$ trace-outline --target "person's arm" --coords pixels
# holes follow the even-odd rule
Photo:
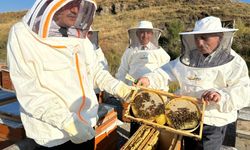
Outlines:
[[[102,91],[106,90],[105,91],[111,94],[119,97],[123,99],[125,99],[127,95],[131,92],[131,87],[130,87],[123,82],[116,79],[110,74],[108,70],[106,70],[102,64],[99,62],[94,60],[97,60],[94,50],[93,51],[86,40],[85,45],[85,49],[84,53],[85,57],[85,63],[87,64],[86,68],[87,72],[91,77],[91,81],[93,81],[94,87],[97,87]]]
[[[118,69],[118,71],[115,75],[115,76],[118,80],[125,81],[125,77],[126,75],[129,71],[129,61],[131,52],[130,49],[126,49],[123,55],[122,56],[120,65]]]
[[[172,81],[170,82],[176,81],[176,79],[174,75],[173,70],[174,61],[170,61],[170,62],[166,64],[160,68],[155,69],[154,71],[145,75],[141,78],[138,81],[137,85],[145,86],[149,86],[150,88],[159,89],[167,89],[164,87],[168,86],[169,82]]]
[[[227,76],[227,87],[222,89],[215,89],[215,91],[219,93],[221,95],[221,99],[215,104],[218,106],[219,111],[224,112],[230,112],[234,110],[238,110],[244,107],[247,107],[250,103],[250,81],[248,73],[248,69],[246,64],[244,60],[240,58],[236,58],[239,60],[237,65],[235,63],[232,67],[232,72],[228,75],[224,75]]]

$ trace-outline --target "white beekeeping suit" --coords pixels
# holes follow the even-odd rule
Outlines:
[[[98,103],[93,89],[95,86],[110,93],[123,97],[129,92],[129,88],[123,83],[113,78],[107,70],[97,61],[96,54],[90,41],[86,38],[86,34],[92,22],[96,8],[95,2],[91,0],[37,0],[34,5],[24,17],[22,21],[14,25],[11,29],[7,46],[10,75],[15,88],[18,100],[21,106],[21,117],[26,133],[27,137],[34,139],[39,144],[47,147],[51,147],[62,144],[70,140],[74,143],[81,143],[93,138],[95,134],[92,127],[96,126],[97,117]],[[68,7],[77,9],[78,13],[67,15],[70,21],[74,20],[74,25],[63,31],[56,21],[57,12],[67,9]]]
[[[161,68],[154,71],[154,73],[145,75],[149,78],[150,86],[154,87],[163,86],[162,84],[168,84],[168,81],[177,81],[180,85],[180,94],[196,97],[200,98],[205,91],[217,91],[221,96],[221,100],[218,102],[207,106],[205,112],[204,123],[208,125],[221,127],[237,120],[237,110],[238,110],[249,105],[250,97],[249,90],[250,92],[250,82],[248,74],[248,69],[246,63],[243,58],[238,55],[235,51],[231,49],[233,34],[238,29],[232,29],[222,28],[220,19],[215,17],[208,17],[197,22],[193,31],[180,33],[183,47],[181,56],[165,65]],[[212,34],[214,33],[219,33],[223,35],[219,45],[213,53],[205,57],[197,51],[197,49],[194,38],[195,35],[204,34]]]
[[[97,56],[97,60],[103,65],[106,70],[108,70],[108,63],[102,50],[100,46],[99,45],[99,37],[98,35],[99,31],[91,29],[93,28],[91,26],[90,28],[87,35],[88,39],[90,40],[92,44],[94,49]],[[95,88],[95,92],[96,94],[100,93],[100,89],[99,88]]]
[[[99,31],[97,30],[93,30],[91,26],[90,29],[88,32],[88,37],[92,44],[96,53],[98,61],[102,63],[104,65],[105,69],[109,70],[108,69],[108,64],[107,59],[106,59],[101,47],[99,45]]]
[[[158,41],[161,34],[161,30],[153,27],[152,23],[148,21],[140,21],[137,27],[135,28],[128,29],[130,45],[129,46],[124,53],[121,59],[121,63],[117,73],[116,76],[117,79],[124,81],[129,84],[133,84],[131,83],[132,82],[125,79],[126,74],[132,75],[131,76],[135,79],[137,79],[147,73],[151,72],[155,69],[160,67],[165,64],[169,62],[170,58],[166,51],[159,46],[158,45]],[[151,34],[151,36],[144,44],[140,38],[140,34],[143,34],[141,38],[147,38],[145,34],[148,34],[146,33]],[[168,90],[168,89],[167,85],[166,87],[159,87],[157,88]]]

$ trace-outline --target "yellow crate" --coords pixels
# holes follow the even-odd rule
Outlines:
[[[143,87],[139,87],[135,89],[129,98],[130,102],[133,102],[134,99],[137,93],[143,91],[153,92],[158,94],[162,96],[162,97],[166,97],[170,98],[170,101],[175,98],[182,98],[190,101],[198,105],[200,111],[201,117],[199,124],[196,128],[187,130],[182,130],[173,128],[167,125],[161,125],[155,122],[147,120],[141,118],[137,118],[133,116],[130,112],[131,112],[131,103],[128,105],[128,109],[125,112],[124,116],[130,120],[144,124],[152,126],[158,128],[163,129],[169,132],[180,135],[184,136],[193,137],[199,140],[202,138],[203,123],[204,117],[205,108],[205,104],[204,100],[200,101],[196,98],[188,96],[184,96],[176,95],[175,94],[160,90],[157,90]],[[199,127],[199,132],[197,133],[193,132]]]

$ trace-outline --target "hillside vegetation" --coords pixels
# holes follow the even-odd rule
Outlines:
[[[236,26],[239,30],[235,35],[233,48],[243,56],[250,67],[250,4],[240,3],[233,3],[228,0],[222,0],[218,2],[217,0],[155,0],[97,0],[98,8],[93,25],[94,29],[99,30],[100,44],[109,63],[110,71],[114,74],[119,66],[121,56],[128,45],[128,37],[127,30],[132,27],[136,26],[140,20],[148,20],[153,22],[154,26],[163,30],[163,33],[160,42],[161,46],[174,58],[179,54],[180,47],[179,32],[192,29],[196,20],[201,17],[201,14],[207,14],[219,17],[223,20],[228,20],[235,19]],[[2,61],[5,61],[7,36],[10,26],[21,19],[25,12],[15,12],[11,13],[4,13],[0,14],[0,57]]]

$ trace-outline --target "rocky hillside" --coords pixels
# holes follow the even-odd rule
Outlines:
[[[235,20],[236,28],[240,29],[235,36],[233,48],[237,50],[249,63],[250,57],[250,4],[232,2],[229,0],[154,0],[97,0],[98,7],[93,25],[94,29],[99,30],[100,36],[100,44],[109,62],[111,72],[114,73],[119,65],[121,56],[128,44],[128,40],[127,29],[136,26],[140,20],[148,20],[153,22],[154,26],[163,30],[163,32],[160,43],[169,54],[174,58],[178,55],[180,47],[178,32],[192,29],[196,20],[204,15],[212,15],[220,17],[223,20]],[[6,46],[7,36],[10,26],[15,22],[19,21],[26,12],[21,12],[17,13],[4,13],[0,14],[0,53],[0,57],[4,60]]]
[[[203,0],[126,0],[128,1],[122,0],[117,0],[113,1],[109,0],[97,0],[98,6],[97,14],[103,14],[107,13],[116,14],[120,12],[127,11],[135,10],[138,9],[151,7],[162,6],[169,4],[180,3],[187,4],[191,4],[195,5],[200,4],[206,5],[207,4],[213,4],[211,5],[217,4],[234,3],[238,1],[236,0],[219,0],[221,1],[213,0],[207,0],[209,1]]]
[[[98,1],[98,6],[97,15],[94,22],[94,28],[100,30],[101,45],[110,63],[112,73],[116,70],[121,56],[127,45],[128,38],[127,35],[127,29],[135,26],[141,20],[149,20],[153,22],[155,27],[157,27],[163,30],[163,34],[160,40],[161,45],[170,53],[173,58],[177,57],[180,46],[178,33],[185,30],[189,30],[193,28],[195,20],[196,20],[204,15],[212,15],[220,17],[223,20],[235,20],[236,24],[236,28],[240,29],[235,36],[234,48],[243,55],[248,61],[250,56],[250,43],[248,42],[250,39],[250,5],[243,3],[234,3],[229,0],[223,0],[219,1],[215,0],[206,1],[202,0],[184,0],[180,1],[174,0],[131,0],[127,1],[121,0],[112,1],[108,0]]]

